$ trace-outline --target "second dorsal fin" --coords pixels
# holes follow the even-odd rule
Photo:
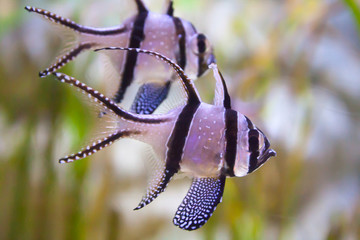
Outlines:
[[[168,3],[166,10],[166,14],[170,16],[173,16],[174,13],[173,2],[172,0],[169,0],[167,1]]]
[[[135,0],[138,10],[139,13],[144,12],[148,12],[148,10],[144,4],[142,0]]]
[[[228,93],[227,87],[224,79],[221,73],[218,69],[216,64],[214,63],[213,63],[208,66],[213,70],[213,73],[216,81],[215,90],[214,105],[220,106],[224,106],[227,109],[231,109],[231,101],[230,97]]]

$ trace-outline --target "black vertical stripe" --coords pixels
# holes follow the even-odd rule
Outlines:
[[[250,129],[254,129],[254,126],[250,119],[244,115],[245,118],[247,122],[249,130]]]
[[[259,131],[255,129],[251,129],[248,134],[248,141],[249,151],[251,154],[250,153],[249,166],[248,173],[250,173],[254,171],[257,167],[258,165],[259,149]]]
[[[173,20],[175,28],[176,36],[178,39],[179,51],[177,55],[176,53],[176,61],[179,66],[183,69],[185,69],[186,63],[186,33],[183,25],[181,19],[177,18],[178,17],[173,17]]]
[[[206,70],[208,66],[204,63],[204,54],[206,50],[206,45],[205,41],[206,39],[205,35],[202,34],[198,34],[197,39],[198,63],[198,70],[197,77],[200,77]]]
[[[226,172],[229,176],[234,176],[234,168],[237,150],[238,132],[238,114],[236,111],[229,109],[228,108],[225,112],[225,138],[226,142],[225,155],[225,159],[227,167]]]
[[[128,51],[123,72],[121,84],[118,91],[115,96],[114,100],[118,103],[122,101],[127,88],[129,87],[133,80],[134,76],[134,72],[137,60],[138,53],[135,51]],[[148,15],[148,11],[143,10],[139,13],[135,20],[133,28],[131,33],[129,45],[130,48],[139,48],[141,44],[145,37],[144,32],[144,28],[146,19]]]
[[[188,103],[182,110],[176,122],[173,130],[167,144],[168,149],[166,159],[166,168],[169,172],[169,174],[173,174],[177,172],[180,168],[180,163],[183,153],[185,145],[190,129],[191,123],[197,110],[200,106],[200,102],[193,103]]]

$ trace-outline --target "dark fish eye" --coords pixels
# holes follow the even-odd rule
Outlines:
[[[193,42],[191,47],[193,51],[196,55],[203,55],[209,51],[210,47],[210,45],[205,35],[200,33],[195,36],[194,37],[192,41]]]
[[[205,35],[201,34],[199,34],[197,38],[197,45],[199,54],[201,54],[205,53],[206,49],[207,51],[206,39]]]

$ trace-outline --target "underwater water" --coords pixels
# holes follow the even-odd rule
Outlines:
[[[277,154],[260,169],[246,177],[227,179],[223,199],[206,225],[199,230],[188,232],[179,229],[172,224],[172,218],[190,185],[189,179],[180,177],[171,182],[166,190],[153,203],[138,211],[134,211],[145,190],[148,166],[143,161],[137,144],[129,140],[122,140],[88,158],[69,164],[58,164],[58,159],[78,150],[96,136],[99,128],[96,112],[76,91],[55,81],[52,76],[38,78],[38,72],[46,67],[63,50],[63,42],[56,28],[41,18],[24,10],[24,6],[29,5],[49,10],[87,26],[106,27],[117,25],[136,11],[132,0],[76,1],[22,1],[0,0],[0,239],[182,239],[186,238],[197,239],[360,239],[360,4],[354,0],[334,1],[293,0],[275,1],[212,0],[190,1],[174,0],[175,15],[190,21],[213,42],[218,65],[226,79],[235,109],[246,115],[265,132]],[[98,53],[87,52],[59,71],[80,79],[96,89],[105,91],[104,78],[106,70]],[[214,94],[214,79],[210,72],[196,81],[196,85],[203,100],[210,103]],[[151,11],[161,12],[164,1],[144,1]]]

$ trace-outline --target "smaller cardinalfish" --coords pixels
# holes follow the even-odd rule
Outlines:
[[[86,157],[122,138],[132,138],[146,143],[152,146],[160,163],[146,193],[135,210],[142,208],[154,200],[166,187],[173,176],[180,171],[192,176],[193,180],[190,188],[177,210],[173,219],[173,223],[182,229],[189,230],[196,230],[205,224],[222,198],[226,177],[241,177],[253,172],[261,166],[271,157],[276,155],[275,151],[270,148],[270,144],[263,132],[259,129],[244,115],[231,109],[231,102],[224,79],[214,63],[210,66],[213,70],[216,81],[214,105],[202,102],[193,83],[180,67],[170,59],[156,52],[139,49],[111,47],[106,50],[124,50],[151,55],[169,64],[175,71],[180,78],[183,89],[187,95],[186,103],[182,106],[174,108],[167,113],[154,115],[141,115],[125,111],[104,95],[73,78],[61,73],[54,73],[58,80],[74,86],[81,90],[96,102],[99,103],[116,117],[116,126],[110,135],[88,146],[78,153],[60,159],[60,163],[66,163]]]
[[[55,63],[39,73],[40,77],[44,77],[56,71],[75,58],[81,53],[88,50],[105,47],[126,47],[147,49],[158,52],[172,59],[184,70],[186,74],[194,79],[201,76],[215,60],[212,47],[204,34],[198,32],[190,22],[174,16],[173,1],[168,1],[167,10],[165,14],[154,13],[148,10],[141,0],[135,0],[138,13],[124,21],[123,25],[107,28],[96,28],[83,26],[51,12],[38,8],[26,6],[27,11],[39,14],[57,25],[61,26],[76,38],[74,46],[64,54],[58,57]],[[107,84],[108,89],[117,89],[116,93],[112,92],[114,102],[136,113],[147,114],[153,113],[160,104],[167,98],[173,79],[169,72],[168,66],[151,60],[150,56],[144,55],[138,56],[138,52],[118,52],[106,52],[115,71],[116,86],[110,86],[115,83]]]

